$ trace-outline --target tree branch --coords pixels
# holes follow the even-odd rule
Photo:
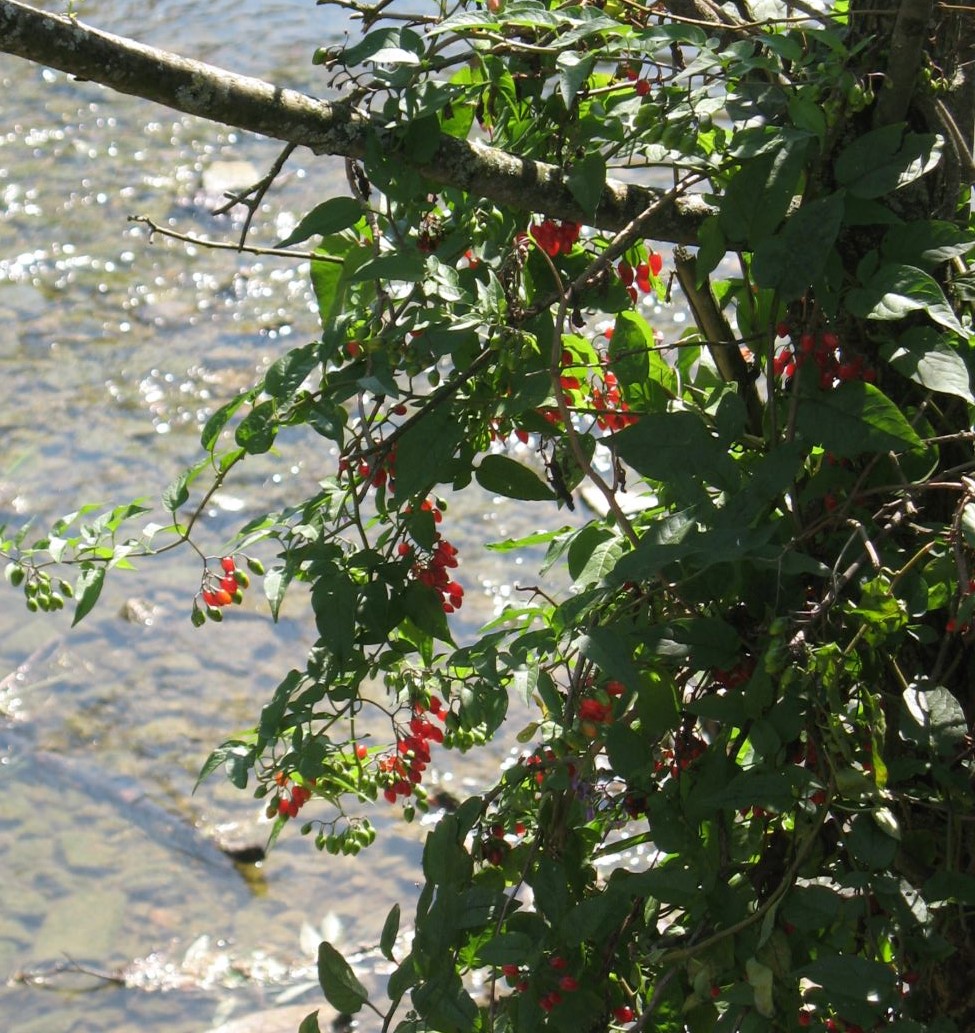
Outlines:
[[[193,115],[310,149],[316,153],[364,159],[368,141],[378,137],[385,154],[395,150],[397,138],[345,104],[325,101],[88,27],[76,20],[43,12],[15,0],[0,0],[0,51]],[[609,231],[619,230],[661,197],[664,192],[608,179],[594,218],[586,216],[566,186],[564,171],[555,166],[525,159],[475,141],[465,141],[444,135],[431,159],[413,167],[436,184],[458,188],[494,202],[563,219],[594,225]],[[663,206],[645,232],[652,240],[694,244],[700,220],[712,211],[701,197],[690,195]]]

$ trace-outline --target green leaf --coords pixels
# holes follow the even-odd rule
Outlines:
[[[919,178],[937,165],[940,160],[944,140],[931,134],[905,134],[903,124],[895,123],[872,131],[856,138],[839,154],[834,167],[837,182],[854,196],[867,199],[877,198],[901,188]]]
[[[267,452],[271,448],[278,429],[278,424],[275,418],[275,408],[273,400],[265,400],[253,408],[238,425],[235,434],[235,440],[248,454],[259,454]]]
[[[583,55],[576,52],[567,52],[563,51],[556,57],[556,67],[558,71],[560,92],[566,108],[571,111],[575,100],[581,89],[590,76],[595,63],[595,56],[591,54]],[[605,178],[605,165],[603,164],[603,178]]]
[[[821,985],[830,997],[859,1001],[885,1002],[895,987],[897,975],[892,966],[850,954],[826,955],[799,969],[797,974]]]
[[[397,446],[396,461],[396,480],[397,496],[405,498],[427,493],[435,484],[452,479],[451,461],[457,448],[464,436],[464,427],[445,406],[440,406],[416,422],[404,433]]]
[[[777,234],[762,241],[756,246],[752,268],[759,286],[778,290],[781,302],[791,301],[803,295],[810,286],[815,286],[822,277],[842,225],[844,210],[844,196],[841,191],[805,204],[789,216],[781,230]]]
[[[972,393],[969,369],[951,338],[928,326],[914,326],[881,346],[881,355],[902,375],[931,390],[959,397],[969,402],[975,402],[975,397]]]
[[[263,582],[264,592],[269,604],[273,619],[278,620],[281,605],[292,576],[290,568],[278,566],[268,570],[264,576]]]
[[[162,502],[167,510],[174,513],[188,501],[189,497],[188,483],[190,479],[189,471],[184,471],[169,484],[162,494]]]
[[[76,601],[75,611],[72,622],[72,627],[78,624],[92,609],[100,596],[104,582],[106,570],[104,566],[96,566],[84,563],[74,588]]]
[[[368,992],[355,975],[348,963],[340,953],[326,940],[319,945],[318,956],[318,979],[323,992],[328,1002],[341,1013],[354,1014],[359,1011],[368,999]]]
[[[926,272],[914,266],[890,263],[881,266],[863,287],[850,290],[845,303],[851,313],[862,318],[885,321],[904,319],[910,312],[923,311],[935,322],[966,338],[966,334],[936,280]]]
[[[951,871],[938,871],[928,879],[923,888],[922,895],[926,903],[930,906],[935,906],[953,903],[960,903],[970,905],[975,905],[975,876],[961,872]]]
[[[274,246],[278,248],[286,248],[306,240],[313,235],[326,236],[354,226],[363,215],[363,206],[357,198],[340,196],[331,198],[318,205],[302,218],[291,234]],[[334,265],[341,266],[340,260],[336,259]]]
[[[400,924],[400,905],[396,902],[390,910],[384,923],[380,938],[380,951],[389,961],[394,961],[393,951]]]
[[[578,647],[583,654],[591,659],[607,678],[614,679],[634,688],[642,684],[641,674],[632,659],[636,643],[616,626],[608,626],[592,628],[589,634],[580,636],[578,640]]]
[[[925,265],[931,267],[936,267],[954,258],[966,255],[975,247],[975,236],[953,223],[935,220],[915,220],[891,228],[885,235],[880,251],[886,260],[897,263]]]
[[[566,186],[585,214],[591,217],[594,216],[605,185],[606,177],[606,166],[604,158],[598,153],[593,152],[573,163],[566,180]]]
[[[509,932],[491,937],[478,951],[478,963],[482,965],[489,965],[500,966],[506,964],[522,964],[533,952],[535,945],[531,937],[526,934],[517,932]]]
[[[321,1033],[318,1020],[319,1010],[316,1009],[303,1019],[298,1029],[298,1033]]]
[[[268,369],[264,378],[264,390],[277,401],[287,401],[295,394],[308,377],[309,373],[319,365],[319,342],[313,342],[288,352],[275,361]]]
[[[204,449],[211,451],[216,443],[220,433],[229,420],[233,416],[243,403],[252,397],[252,392],[242,392],[229,402],[217,409],[208,419],[201,433],[201,444]],[[177,507],[167,507],[171,510]]]
[[[720,202],[720,225],[728,241],[754,247],[773,232],[783,220],[797,191],[808,144],[808,137],[785,141],[784,145],[770,152],[747,160],[731,180]]]
[[[346,260],[341,265],[328,261],[312,261],[310,275],[312,285],[316,298],[323,328],[328,330],[341,310],[345,293],[346,281],[345,282]],[[352,260],[353,264],[359,261],[361,256],[357,253]]]
[[[411,282],[418,283],[426,277],[426,262],[424,256],[416,252],[405,250],[398,250],[367,261],[349,274],[348,279],[352,283],[376,280]]]
[[[738,475],[735,465],[719,442],[696,414],[687,411],[646,414],[637,423],[613,435],[614,449],[621,458],[641,475],[662,482],[682,481],[691,476],[711,486],[731,488],[737,485]]]
[[[550,488],[538,476],[533,470],[504,455],[491,453],[483,458],[475,471],[475,479],[486,490],[503,497],[527,501],[554,501],[556,497]]]
[[[824,449],[838,456],[848,458],[867,452],[904,451],[921,447],[920,439],[900,409],[875,386],[861,382],[847,382],[830,391],[819,391],[803,396],[798,407],[796,426],[806,440],[822,445]]]
[[[968,730],[964,709],[952,693],[943,686],[933,684],[926,679],[921,679],[908,687],[903,695],[906,708],[941,756],[951,756],[965,741]]]

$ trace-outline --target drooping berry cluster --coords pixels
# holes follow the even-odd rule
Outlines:
[[[283,772],[275,772],[274,780],[279,789],[268,806],[267,813],[269,817],[278,816],[283,818],[296,817],[301,809],[311,797],[315,784],[315,780],[299,783],[295,782]]]
[[[617,377],[612,370],[606,369],[602,373],[602,385],[593,383],[591,396],[593,407],[597,410],[596,423],[602,430],[615,431],[620,430],[636,421],[636,415],[630,412],[628,404],[621,394]]]
[[[413,559],[411,574],[416,581],[439,592],[442,598],[442,606],[445,613],[453,613],[462,606],[464,593],[463,586],[451,577],[449,571],[458,567],[457,549],[437,531],[431,549],[421,551],[419,547],[402,541],[397,548],[398,556]],[[435,525],[442,522],[442,511],[440,506],[427,499],[420,506],[420,511],[431,512]],[[411,508],[407,507],[404,511],[409,513]]]
[[[638,263],[635,269],[625,258],[616,265],[617,273],[622,283],[626,287],[631,300],[635,303],[638,298],[637,289],[644,294],[650,293],[654,287],[654,280],[658,278],[663,268],[663,259],[659,253],[651,252],[646,262]]]
[[[380,776],[386,783],[382,794],[391,805],[401,798],[406,799],[413,795],[431,758],[429,743],[443,743],[444,732],[427,717],[427,713],[442,722],[447,714],[444,705],[438,697],[431,696],[428,704],[417,702],[413,704],[413,715],[409,723],[409,733],[397,739],[396,750],[379,759],[377,766]]]
[[[243,590],[249,587],[250,581],[247,572],[239,568],[234,556],[223,556],[219,561],[220,570],[216,571],[205,567],[199,595],[204,607],[202,612],[194,602],[193,620],[196,625],[204,623],[207,618],[217,621],[222,620],[222,609],[232,604],[240,604],[243,600]],[[256,572],[263,572],[258,561],[248,558],[247,563]]]
[[[584,383],[579,374],[581,371],[577,360],[568,350],[564,350],[561,357],[562,372],[559,379],[565,404],[571,409],[596,413],[596,424],[603,430],[613,431],[620,430],[634,422],[638,417],[629,411],[629,406],[622,394],[617,376],[609,367],[610,358],[601,352],[599,356],[601,368]],[[560,414],[557,409],[547,407],[537,410],[538,414],[554,426],[561,426]],[[602,334],[609,340],[612,336],[612,328],[607,328]]]
[[[788,324],[780,323],[776,328],[777,338],[788,338],[789,342],[774,356],[772,372],[775,377],[791,378],[805,365],[810,362],[817,366],[819,387],[823,390],[830,390],[842,383],[853,381],[873,382],[876,378],[875,370],[867,367],[863,356],[843,357],[839,337],[830,330],[817,333],[802,331],[797,338]]]
[[[581,230],[581,225],[574,222],[560,222],[545,218],[541,223],[532,223],[529,229],[529,233],[539,247],[551,257],[569,253],[579,238]]]

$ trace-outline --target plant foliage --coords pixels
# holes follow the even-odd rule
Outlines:
[[[284,676],[249,734],[226,742],[206,763],[264,798],[280,832],[307,805],[303,829],[324,852],[356,853],[374,839],[369,807],[427,808],[423,777],[435,751],[475,749],[496,737],[514,697],[534,708],[519,760],[437,822],[426,841],[411,943],[398,947],[399,907],[388,917],[381,949],[395,963],[386,1003],[374,1000],[331,945],[318,955],[324,996],[343,1012],[373,1006],[397,1032],[649,1030],[699,1033],[816,1030],[939,1033],[970,1028],[968,907],[973,906],[971,654],[975,520],[971,418],[971,220],[968,194],[952,171],[951,79],[930,55],[915,70],[912,105],[893,121],[880,118],[880,83],[898,73],[888,46],[836,3],[829,15],[764,3],[756,20],[703,23],[620,0],[578,5],[539,0],[464,2],[407,18],[393,6],[359,7],[365,31],[347,47],[316,52],[327,82],[373,119],[374,143],[350,168],[349,195],[324,199],[282,244],[310,242],[322,337],[279,356],[256,385],[213,414],[202,434],[203,460],[166,489],[167,525],[123,539],[142,507],[65,518],[45,540],[7,539],[8,579],[25,587],[29,608],[60,607],[66,593],[51,564],[78,563],[78,620],[95,604],[107,568],[199,536],[196,519],[207,499],[249,456],[289,447],[289,429],[304,426],[339,448],[339,464],[314,495],[244,526],[227,567],[207,561],[193,619],[219,618],[245,582],[242,556],[273,547],[263,584],[274,616],[289,592],[309,595],[319,638],[304,663]],[[463,559],[450,542],[451,511],[442,497],[475,485],[532,507],[546,532],[490,546],[505,553],[544,545],[567,590],[529,593],[476,635],[458,637],[452,615],[464,605]],[[438,186],[423,171],[444,136],[475,140],[561,169],[565,186],[591,225],[581,226]],[[711,206],[693,253],[644,238],[654,210],[618,233],[601,229],[598,209],[608,173],[664,183],[663,201],[699,191]],[[681,290],[697,324],[677,340],[660,334],[645,313]],[[365,745],[356,729],[367,708],[386,715],[389,743]],[[606,514],[560,517],[587,485]]]

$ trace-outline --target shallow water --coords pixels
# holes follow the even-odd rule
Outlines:
[[[222,624],[194,630],[187,618],[201,570],[187,552],[110,579],[98,610],[71,632],[69,615],[30,616],[17,592],[0,587],[0,678],[34,654],[32,664],[0,685],[0,710],[19,719],[0,738],[0,976],[46,972],[46,986],[0,981],[0,1027],[8,1033],[160,1031],[194,1033],[292,994],[318,938],[302,924],[329,919],[342,947],[374,945],[390,904],[401,899],[408,914],[424,829],[393,822],[385,808],[370,816],[382,827],[378,845],[357,860],[321,856],[297,834],[285,835],[267,863],[246,873],[213,853],[187,851],[183,831],[196,825],[255,820],[259,806],[215,777],[193,795],[195,776],[210,749],[234,731],[253,724],[263,701],[290,666],[301,665],[314,631],[301,598],[290,601],[276,627],[254,596]],[[34,513],[39,528],[83,502],[153,496],[198,455],[199,428],[209,414],[285,348],[315,338],[318,328],[304,268],[243,255],[208,251],[148,235],[128,217],[143,214],[187,232],[234,238],[240,223],[209,216],[203,181],[219,162],[249,162],[260,176],[278,154],[279,144],[243,136],[0,55],[0,371],[2,375],[0,521],[14,527]],[[309,61],[314,45],[338,41],[347,30],[332,11],[299,0],[211,0],[207,2],[90,0],[77,6],[84,21],[314,93],[318,72]],[[461,549],[470,620],[487,620],[524,568],[501,568],[482,543],[527,532],[531,517],[486,498],[451,508],[451,539]],[[300,458],[256,460],[219,496],[201,524],[201,545],[216,555],[235,526],[329,472],[334,460],[318,439]],[[340,164],[297,154],[254,224],[253,242],[278,240],[341,176]],[[159,993],[123,987],[101,977],[137,959],[156,985],[188,984]],[[476,783],[498,765],[498,754],[451,759],[449,775]],[[133,623],[119,615],[130,596],[150,608],[152,624]],[[163,811],[181,821],[167,834]],[[310,1010],[321,1002],[313,988],[306,996]]]

